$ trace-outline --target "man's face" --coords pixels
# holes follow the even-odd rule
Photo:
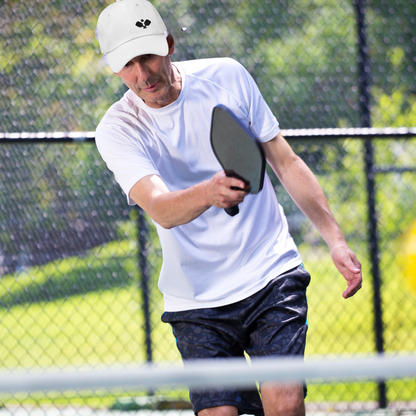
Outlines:
[[[170,34],[167,39],[169,47],[169,52],[167,56],[149,55],[144,55],[138,56],[129,61],[119,73],[116,73],[122,80],[126,86],[130,89],[150,107],[155,108],[161,108],[175,101],[179,95],[181,87],[180,78],[178,85],[177,75],[172,69],[170,58],[174,50],[174,44],[172,36]]]

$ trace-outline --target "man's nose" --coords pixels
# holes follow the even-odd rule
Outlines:
[[[137,61],[134,64],[134,68],[137,76],[139,80],[146,83],[148,81],[149,77],[149,71],[146,65],[144,65],[141,63]]]

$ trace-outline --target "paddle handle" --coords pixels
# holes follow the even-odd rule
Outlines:
[[[231,216],[234,216],[239,213],[239,210],[238,205],[235,205],[235,206],[228,208],[225,209],[226,213]]]

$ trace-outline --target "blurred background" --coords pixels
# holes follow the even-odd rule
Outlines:
[[[33,369],[133,364],[180,360],[169,325],[160,323],[164,303],[156,285],[162,257],[154,226],[137,207],[129,207],[123,194],[97,153],[93,140],[22,140],[21,132],[64,132],[63,137],[69,137],[72,132],[92,132],[110,105],[124,94],[126,88],[104,63],[94,34],[99,13],[111,2],[92,0],[0,0],[0,133],[15,133],[17,138],[4,134],[0,148],[0,370]],[[163,17],[177,44],[172,61],[229,56],[241,62],[251,73],[283,129],[370,128],[416,127],[416,0],[161,0],[153,2]],[[287,136],[291,145],[316,174],[347,240],[363,264],[364,288],[353,298],[346,301],[341,296],[346,284],[333,265],[326,244],[287,195],[273,173],[269,172],[307,269],[313,277],[307,293],[310,307],[307,356],[326,354],[416,353],[416,136],[358,136],[307,137],[297,132]],[[410,408],[416,397],[416,379],[371,383],[346,383],[311,385],[307,397],[308,409],[374,409],[385,406]],[[9,395],[0,398],[4,407],[27,405],[86,403],[92,408],[138,408],[132,397],[168,395],[170,400],[187,400],[187,391],[175,391],[138,391],[122,397],[113,394]]]

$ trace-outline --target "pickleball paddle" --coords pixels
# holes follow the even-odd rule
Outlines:
[[[252,194],[256,194],[262,190],[266,163],[263,151],[258,141],[246,126],[224,105],[219,105],[213,108],[211,124],[211,145],[215,155],[225,172],[227,176],[236,177],[241,179],[249,183],[251,188],[249,192]],[[238,214],[239,210],[238,205],[224,210],[231,216]]]

